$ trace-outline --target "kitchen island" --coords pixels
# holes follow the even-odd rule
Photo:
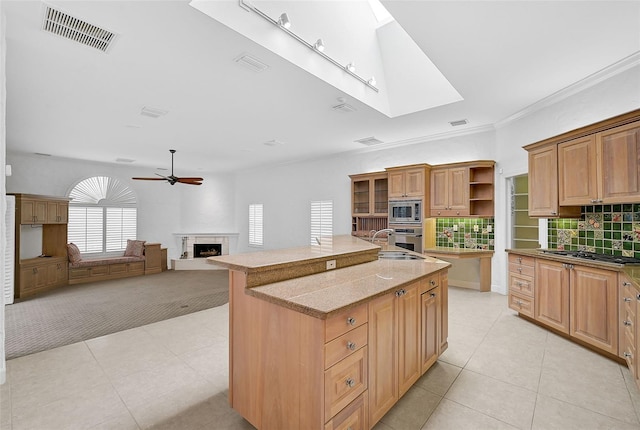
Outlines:
[[[213,263],[230,268],[230,326],[229,401],[232,407],[258,429],[370,429],[381,418],[437,359],[447,346],[447,270],[450,264],[430,257],[413,260],[378,259],[379,246],[350,236],[321,238],[320,245],[208,258]]]

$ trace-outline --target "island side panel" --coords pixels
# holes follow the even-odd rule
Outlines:
[[[243,272],[231,271],[230,314],[230,387],[229,396],[231,406],[257,428],[262,430],[292,428],[321,428],[324,424],[323,410],[324,406],[323,369],[324,321],[288,309],[245,294],[246,276]]]

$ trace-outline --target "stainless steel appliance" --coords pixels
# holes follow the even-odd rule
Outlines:
[[[389,244],[410,250],[415,252],[422,253],[423,247],[423,229],[420,227],[408,227],[406,228],[396,228],[393,234],[389,236]]]
[[[395,224],[422,224],[422,200],[389,200],[389,212],[388,221],[390,225]]]

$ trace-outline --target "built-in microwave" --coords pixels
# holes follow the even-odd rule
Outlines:
[[[389,211],[388,224],[422,224],[422,200],[399,200],[397,201],[389,201]]]

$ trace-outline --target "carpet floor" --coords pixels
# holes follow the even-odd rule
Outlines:
[[[196,270],[192,271],[166,271],[158,274],[63,287],[34,297],[23,299],[5,307],[5,343],[6,359],[11,359],[160,321],[219,306],[228,302],[228,270]]]

